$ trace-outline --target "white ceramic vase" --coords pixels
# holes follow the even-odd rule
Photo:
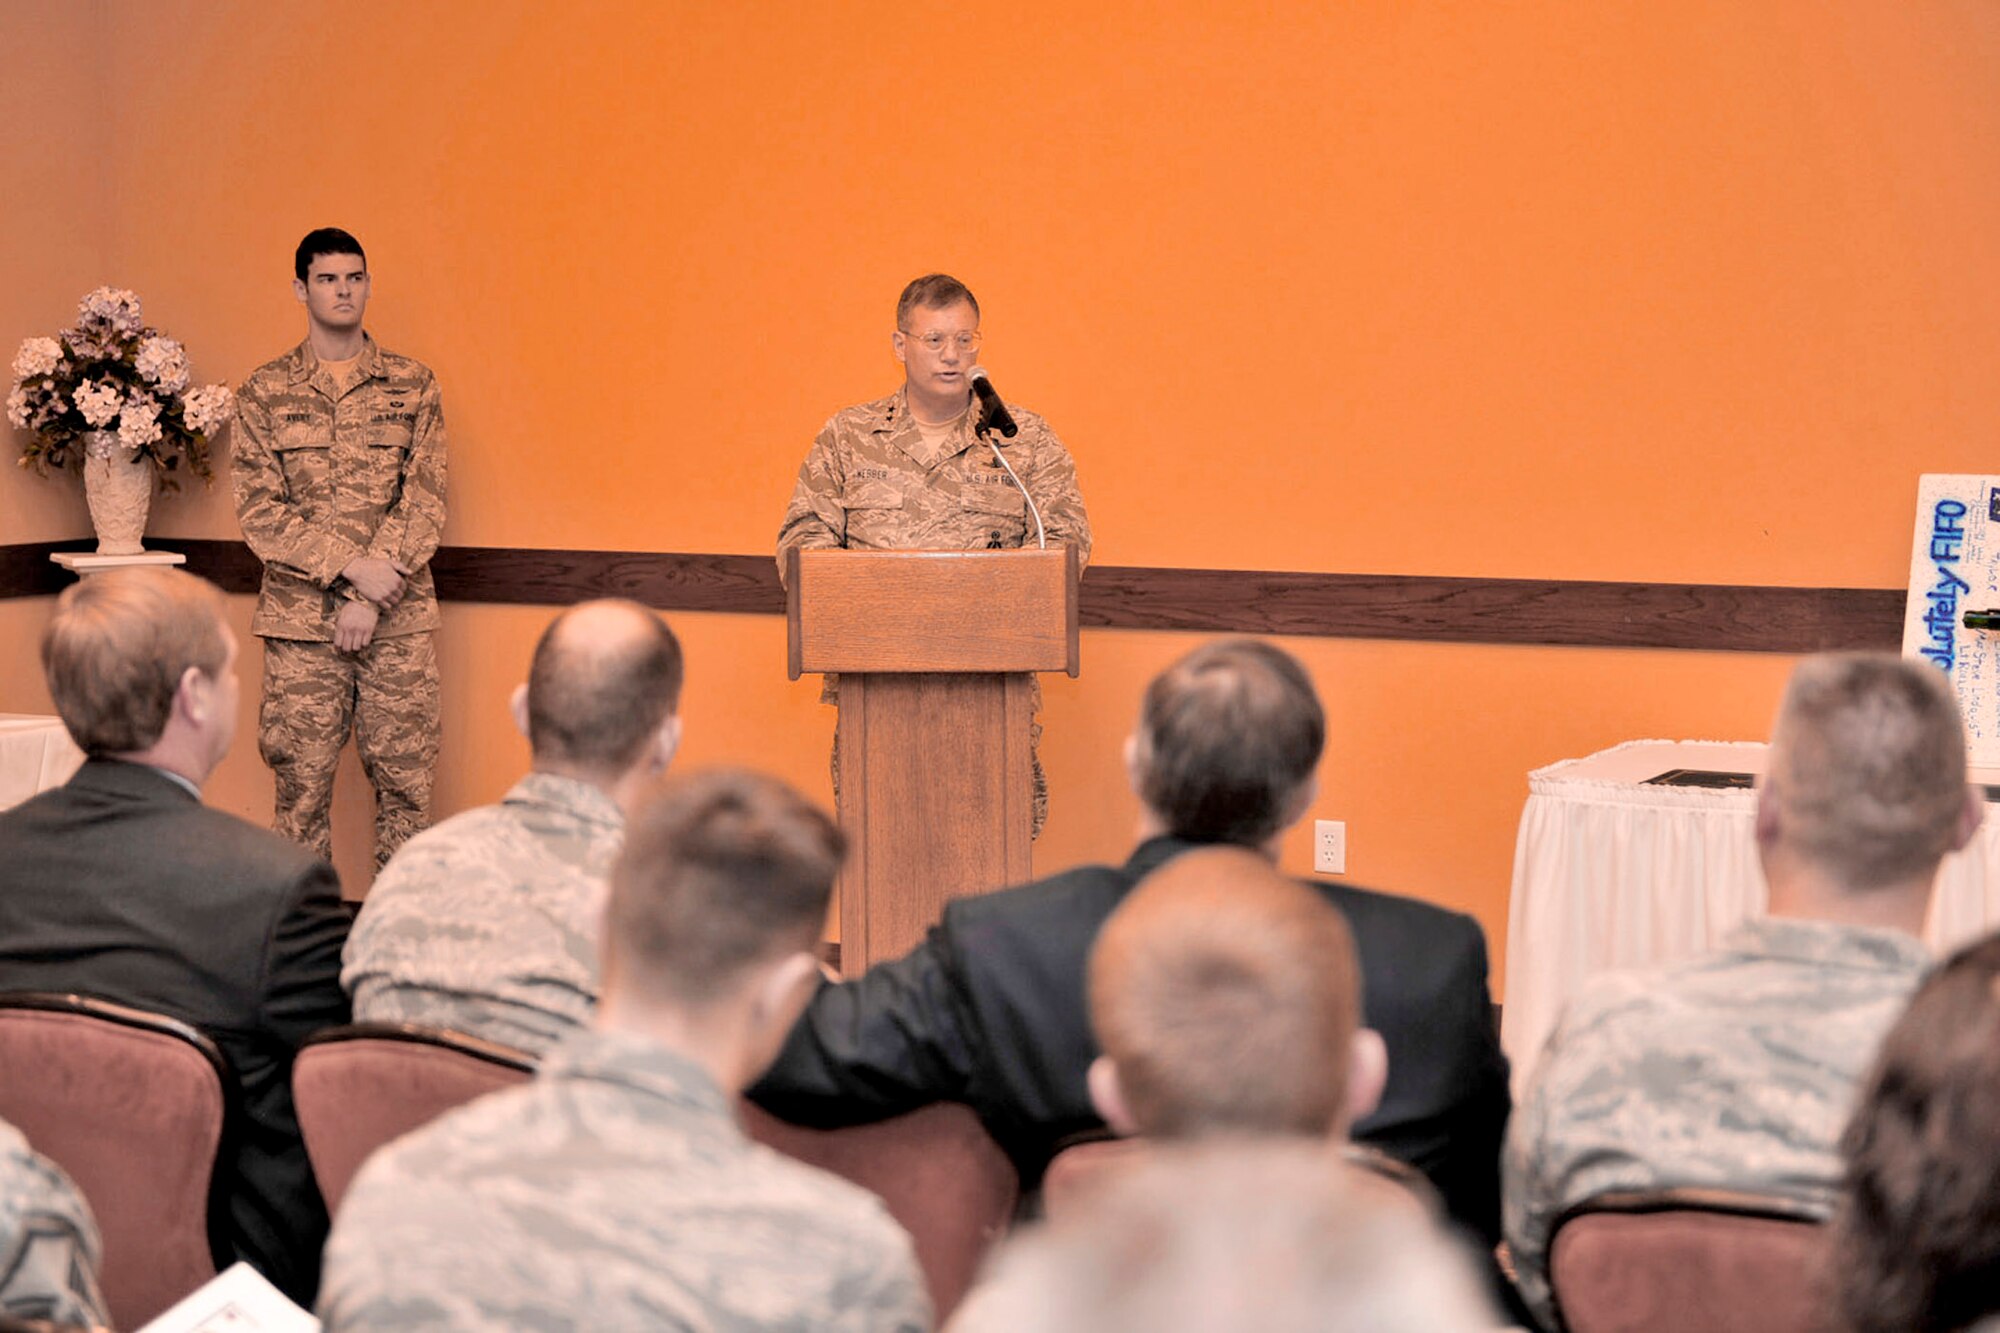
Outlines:
[[[152,459],[120,443],[115,431],[95,431],[86,433],[83,468],[86,497],[100,555],[140,554],[155,477]]]

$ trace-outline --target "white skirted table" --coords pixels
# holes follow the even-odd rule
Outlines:
[[[1511,1062],[1517,1100],[1543,1043],[1569,997],[1597,972],[1670,961],[1703,952],[1765,905],[1766,890],[1754,847],[1754,790],[1647,785],[1645,780],[1672,769],[1762,774],[1765,744],[1637,741],[1533,771],[1518,835],[1510,902],[1502,1042]],[[1932,947],[1943,951],[2000,925],[2000,816],[1989,807],[1988,817],[1965,851],[1948,857],[1941,868],[1925,933]],[[2000,782],[2000,773],[1974,769],[1975,782]]]
[[[0,713],[0,810],[11,807],[44,790],[65,783],[83,762],[83,755],[70,738],[59,718],[51,716]]]

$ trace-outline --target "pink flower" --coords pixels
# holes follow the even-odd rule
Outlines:
[[[128,336],[139,332],[142,326],[139,298],[130,290],[102,286],[85,295],[79,303],[79,313],[85,325],[95,324],[108,325],[112,329]]]
[[[75,395],[77,409],[90,427],[102,429],[118,418],[125,405],[125,400],[119,385],[109,380],[86,381],[77,388]]]
[[[47,337],[32,337],[24,340],[13,362],[13,371],[18,380],[26,380],[50,374],[56,367],[61,358],[62,346],[56,339]]]
[[[190,430],[204,435],[233,416],[233,398],[229,389],[220,383],[196,388],[185,396],[183,408],[183,419]]]
[[[188,359],[182,345],[175,340],[155,333],[145,338],[140,343],[134,361],[135,367],[142,377],[158,385],[167,393],[178,393],[187,387],[190,376]]]
[[[120,443],[131,449],[158,441],[163,435],[157,420],[160,410],[158,402],[149,397],[135,395],[124,403],[118,433]]]

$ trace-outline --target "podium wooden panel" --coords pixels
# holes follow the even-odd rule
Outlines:
[[[1078,671],[1075,555],[1067,547],[1048,551],[954,552],[791,551],[788,559],[789,673],[839,672],[840,823],[851,847],[840,885],[841,961],[850,976],[881,959],[899,956],[920,941],[948,899],[1023,881],[1030,876],[1032,671]]]

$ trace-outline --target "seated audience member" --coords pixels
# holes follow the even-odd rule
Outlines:
[[[587,1021],[598,994],[597,947],[607,876],[622,843],[626,814],[670,762],[678,743],[682,658],[676,637],[656,614],[630,601],[585,602],[557,616],[537,642],[527,682],[511,700],[516,723],[530,741],[533,767],[498,804],[467,811],[412,838],[391,859],[373,885],[345,950],[341,982],[351,994],[356,1021],[398,1021],[448,1028],[537,1053]]]
[[[881,1119],[942,1099],[973,1106],[1032,1186],[1063,1139],[1104,1126],[1090,1103],[1085,1074],[1098,1052],[1089,1029],[1084,965],[1099,928],[1142,877],[1194,848],[1217,844],[1248,848],[1274,861],[1281,836],[1311,805],[1325,722],[1312,682],[1294,658],[1266,643],[1233,639],[1199,647],[1150,683],[1125,757],[1142,808],[1141,843],[1123,865],[1082,866],[1025,886],[950,902],[926,941],[908,956],[821,990],[753,1099],[784,1119],[822,1126]],[[1342,885],[1311,886],[1343,912],[1361,961],[1364,1018],[1388,1046],[1389,1080],[1377,1109],[1354,1127],[1353,1137],[1419,1169],[1435,1184],[1455,1220],[1490,1242],[1498,1230],[1498,1152],[1508,1110],[1507,1074],[1490,1016],[1484,937],[1472,919],[1423,903]]]
[[[95,1327],[109,1323],[96,1275],[101,1256],[100,1238],[86,1204],[60,1168],[34,1151],[17,1128],[0,1121],[0,1315],[17,1320],[34,1320]]]
[[[1946,1333],[2000,1329],[2000,934],[1965,947],[1926,979],[1882,1045],[1840,1145],[1846,1168],[1834,1229],[1835,1276],[1843,1327],[1854,1333]]]
[[[1022,1233],[1001,1252],[987,1284],[976,1290],[949,1326],[954,1333],[1480,1333],[1502,1323],[1483,1299],[1472,1262],[1404,1201],[1387,1198],[1369,1176],[1341,1169],[1321,1148],[1293,1141],[1214,1140],[1164,1146],[1108,1182],[1055,1224]]]
[[[565,1036],[545,1056],[533,1084],[483,1098],[388,1146],[365,1165],[344,1201],[328,1247],[320,1312],[328,1328],[671,1328],[905,1330],[927,1328],[930,1312],[909,1239],[870,1193],[747,1141],[735,1120],[736,1095],[768,1063],[819,978],[815,948],[844,844],[832,821],[782,784],[750,774],[720,771],[676,781],[638,810],[612,875],[603,939],[603,993],[592,1025]]]
[[[1919,938],[1938,863],[1972,836],[1982,809],[1967,784],[1963,732],[1951,690],[1935,668],[1883,654],[1812,657],[1797,667],[1780,706],[1757,806],[1754,834],[1769,893],[1767,916],[1746,923],[1705,956],[1659,968],[1599,976],[1574,998],[1546,1045],[1509,1139],[1506,1167],[1507,1235],[1524,1296],[1545,1322],[1552,1312],[1545,1271],[1550,1231],[1564,1211],[1602,1192],[1703,1186],[1770,1195],[1830,1212],[1840,1171],[1834,1147],[1866,1063],[1930,960]]]
[[[200,786],[223,758],[235,733],[239,703],[238,648],[216,588],[180,571],[141,568],[98,572],[63,592],[41,645],[53,703],[87,759],[70,782],[0,814],[0,990],[77,991],[168,1015],[198,1026],[218,1043],[239,1085],[244,1109],[233,1158],[218,1166],[226,1182],[226,1227],[237,1253],[295,1299],[310,1301],[327,1221],[297,1129],[290,1087],[293,1053],[306,1035],[349,1017],[337,970],[348,921],[332,867],[296,844],[201,803]]]
[[[1320,896],[1282,875],[1269,861],[1243,849],[1219,847],[1188,852],[1145,878],[1107,919],[1089,956],[1088,988],[1092,1026],[1103,1054],[1089,1068],[1092,1102],[1113,1130],[1157,1140],[1222,1135],[1295,1136],[1324,1141],[1345,1137],[1349,1123],[1371,1110],[1387,1070],[1379,1036],[1359,1027],[1359,980],[1349,933],[1338,911]]]

